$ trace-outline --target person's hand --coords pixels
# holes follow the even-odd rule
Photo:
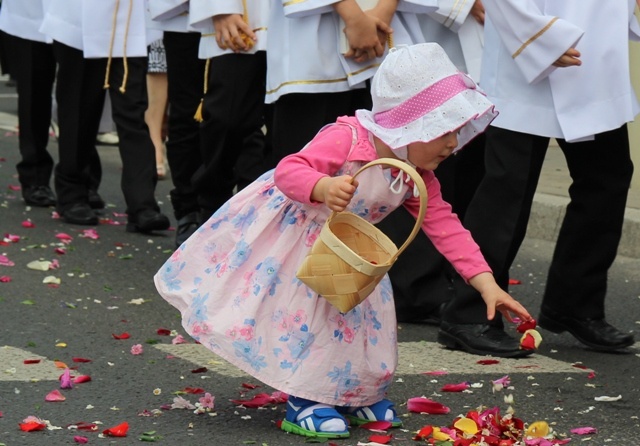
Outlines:
[[[382,56],[384,54],[387,35],[393,32],[392,28],[382,20],[370,14],[364,14],[351,21],[346,23],[344,31],[350,46],[349,52],[345,53],[345,58],[350,58],[359,63]]]
[[[353,177],[348,175],[334,177],[325,177],[319,180],[312,192],[312,200],[317,201],[324,202],[327,207],[333,211],[338,212],[344,211],[351,200],[355,192],[358,185],[357,181],[353,180]]]
[[[481,0],[476,0],[470,11],[470,15],[479,23],[484,26],[485,16],[485,10]]]
[[[581,55],[579,51],[574,48],[570,48],[559,58],[552,64],[557,67],[563,67],[580,66],[582,63],[579,58]]]
[[[487,272],[476,275],[469,280],[469,284],[473,286],[481,295],[487,307],[487,319],[490,320],[494,319],[496,311],[500,312],[508,321],[512,322],[515,314],[523,321],[529,321],[533,319],[529,312],[516,300],[498,286],[492,274]]]
[[[215,30],[215,36],[218,46],[222,49],[230,49],[236,53],[249,51],[254,45],[258,38],[245,21],[240,14],[220,14],[213,17],[213,22]]]

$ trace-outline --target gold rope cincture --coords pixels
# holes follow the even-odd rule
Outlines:
[[[203,118],[202,113],[204,98],[208,90],[208,81],[210,66],[211,59],[210,58],[206,60],[205,69],[204,82],[203,93],[203,97],[200,102],[195,113],[194,118],[197,122],[203,122]],[[243,21],[248,24],[249,23],[248,10],[246,0],[242,0],[243,8]],[[253,44],[252,40],[250,44]]]
[[[108,59],[103,88],[106,89],[110,88],[109,80],[113,49],[117,23],[117,16],[120,4],[120,0],[116,0],[116,3],[112,21],[112,32],[110,42]],[[123,60],[124,69],[123,80],[119,90],[121,93],[125,93],[128,76],[128,64],[126,54],[127,40],[132,12],[133,0],[129,0],[129,5],[124,37]]]

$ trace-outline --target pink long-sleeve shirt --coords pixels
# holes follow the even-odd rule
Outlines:
[[[380,158],[369,137],[369,132],[361,126],[355,117],[342,117],[336,122],[347,124],[331,126],[318,134],[304,150],[286,157],[277,166],[275,172],[275,182],[278,188],[290,198],[296,201],[312,205],[319,205],[311,200],[311,193],[317,182],[323,177],[332,176],[348,161],[360,161],[364,163]],[[432,171],[418,169],[427,187],[428,199],[427,212],[421,226],[426,235],[430,238],[434,245],[453,266],[464,279],[468,280],[482,272],[492,272],[468,230],[464,228],[449,204],[443,200],[439,182]],[[420,198],[412,196],[403,202],[403,206],[416,218],[419,214]],[[357,138],[352,151],[353,134],[350,126],[356,128]]]

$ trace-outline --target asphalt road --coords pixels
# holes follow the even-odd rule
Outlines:
[[[95,232],[84,233],[85,227],[67,225],[55,218],[51,209],[27,208],[21,199],[14,167],[18,159],[17,134],[6,128],[0,131],[0,236],[5,238],[0,247],[0,276],[11,279],[0,283],[0,446],[76,444],[73,436],[85,436],[91,444],[137,445],[144,439],[167,445],[304,445],[304,438],[283,433],[275,425],[284,415],[284,404],[272,404],[259,408],[245,408],[232,401],[274,391],[248,376],[218,358],[187,337],[181,327],[178,313],[155,293],[152,277],[172,251],[173,232],[152,236],[124,232],[124,204],[119,187],[120,161],[116,147],[99,147],[104,166],[104,179],[100,191],[108,205]],[[559,438],[571,437],[571,444],[612,445],[640,445],[639,343],[624,354],[604,354],[587,350],[567,335],[555,335],[540,329],[543,339],[539,352],[529,358],[482,365],[476,362],[484,358],[444,350],[436,344],[437,328],[403,323],[399,331],[400,365],[388,397],[396,403],[405,428],[392,430],[392,445],[422,444],[411,437],[424,425],[449,426],[457,415],[479,407],[498,407],[504,415],[510,405],[526,425],[542,420],[550,424]],[[607,312],[609,321],[623,329],[637,331],[640,323],[640,260],[620,257],[611,272]],[[536,315],[553,246],[550,242],[526,239],[511,275],[522,282],[511,291]],[[199,415],[188,409],[166,409],[179,394],[194,404],[203,395],[187,393],[199,388],[215,396],[215,410]],[[406,405],[409,398],[424,396],[446,405],[452,411],[443,415],[410,414]],[[18,424],[31,415],[50,421],[51,430],[22,432]],[[368,442],[372,432],[354,427],[350,439],[333,441],[344,446]],[[0,90],[0,112],[9,116],[16,111],[10,90],[3,86]],[[89,375],[91,381],[60,389],[65,364],[74,376]],[[165,213],[171,214],[168,196],[170,179],[158,183],[157,196]],[[100,437],[100,432],[127,422],[129,426],[126,437]],[[491,381],[510,375],[511,387],[495,392]],[[471,383],[466,392],[442,392],[444,384]],[[594,426],[598,433],[587,435],[571,434],[571,429]],[[59,266],[45,271],[32,268],[34,260]],[[48,403],[45,397],[56,389],[66,400]],[[73,429],[81,423],[96,423],[97,432]],[[176,333],[184,335],[188,343],[172,345]],[[143,354],[131,354],[131,347],[140,343]],[[619,397],[612,401],[597,401],[598,397]],[[506,395],[513,395],[513,404],[505,402]],[[438,376],[424,373],[434,371],[447,372]],[[52,138],[51,147],[53,154],[58,148]],[[115,339],[127,332],[129,339]]]

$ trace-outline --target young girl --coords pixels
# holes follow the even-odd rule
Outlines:
[[[391,401],[384,399],[397,365],[396,321],[391,286],[387,278],[359,305],[344,315],[298,280],[295,274],[331,212],[347,209],[375,223],[401,205],[417,216],[419,205],[412,181],[403,172],[378,166],[364,170],[351,185],[352,176],[363,164],[381,157],[399,158],[417,167],[428,188],[428,211],[421,228],[467,281],[480,292],[488,308],[487,317],[493,319],[496,309],[511,320],[511,311],[525,320],[532,319],[526,309],[498,287],[475,242],[440,196],[439,184],[432,171],[438,164],[488,125],[497,113],[471,80],[458,72],[437,43],[395,48],[385,59],[372,82],[373,111],[359,110],[354,117],[344,117],[324,129],[300,152],[289,156],[226,203],[201,228],[178,249],[154,277],[160,295],[181,311],[185,330],[210,350],[272,387],[289,394],[286,417],[281,429],[305,436],[335,438],[348,437],[347,418],[354,424],[385,420],[400,425]]]

